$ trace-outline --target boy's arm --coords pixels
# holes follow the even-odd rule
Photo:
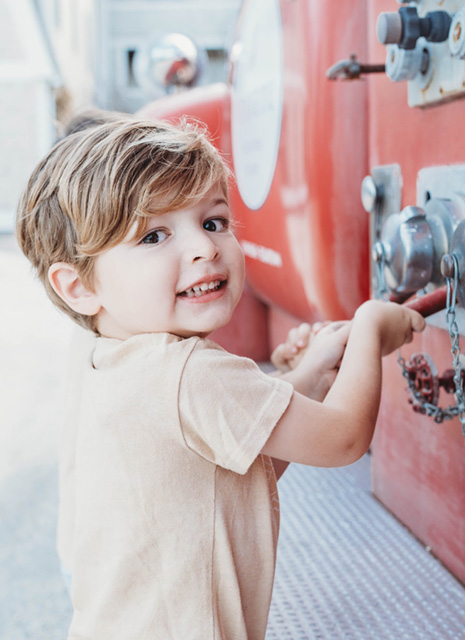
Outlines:
[[[304,323],[294,330],[290,331],[286,342],[274,351],[275,360],[271,359],[274,365],[286,363],[282,368],[285,373],[275,372],[281,379],[285,379],[292,383],[297,384],[300,392],[312,399],[322,402],[332,384],[334,383],[347,341],[350,329],[350,323],[346,321],[339,322],[323,322],[311,325]],[[277,479],[281,477],[290,463],[273,457],[272,461]],[[288,373],[297,368],[298,373]]]
[[[352,322],[346,321],[337,322],[327,323],[314,334],[310,343],[303,353],[299,353],[299,360],[292,369],[280,374],[279,377],[292,383],[299,392],[314,400],[322,402],[337,376],[349,335]]]
[[[274,351],[274,366],[281,364],[281,371],[274,374],[298,386],[299,391],[309,398],[322,402],[336,377],[347,341],[350,329],[350,322],[343,321],[333,323],[327,322],[310,325],[304,323],[294,330],[290,331],[286,342]],[[277,479],[281,477],[289,465],[288,461],[272,458],[272,461]],[[292,373],[296,368],[298,372]]]
[[[274,458],[317,466],[341,466],[355,461],[367,451],[372,437],[379,405],[381,384],[381,358],[412,339],[412,331],[422,331],[426,323],[419,314],[396,304],[370,301],[358,309],[352,322],[349,337],[338,375],[322,402],[317,402],[305,396],[308,386],[305,376],[305,367],[299,367],[285,375],[287,379],[292,382],[296,391],[287,410],[278,423],[261,452]]]

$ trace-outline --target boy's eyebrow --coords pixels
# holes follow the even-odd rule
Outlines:
[[[220,204],[227,204],[225,205],[229,206],[229,204],[225,198],[218,198],[212,201],[212,206],[216,206]]]

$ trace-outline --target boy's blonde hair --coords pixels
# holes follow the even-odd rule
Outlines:
[[[138,230],[143,228],[146,216],[161,214],[191,206],[203,198],[214,185],[219,184],[227,198],[229,171],[220,155],[208,139],[204,127],[183,120],[177,125],[161,122],[142,121],[127,117],[69,135],[57,143],[35,169],[20,200],[17,218],[17,236],[21,249],[33,265],[49,296],[57,306],[85,328],[96,330],[94,318],[74,312],[55,292],[48,279],[48,270],[53,263],[64,262],[73,265],[87,288],[93,290],[95,257],[121,242],[135,222]]]
[[[63,130],[63,137],[97,126],[111,122],[116,122],[122,119],[128,119],[132,116],[121,112],[105,110],[97,108],[87,108],[74,113],[66,122],[62,128]]]

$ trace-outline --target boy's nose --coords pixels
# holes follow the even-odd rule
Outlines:
[[[207,232],[201,232],[196,234],[191,239],[188,252],[189,257],[193,262],[202,260],[211,261],[217,258],[219,254],[219,249],[213,240]]]

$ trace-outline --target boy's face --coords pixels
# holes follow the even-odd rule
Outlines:
[[[97,328],[103,336],[125,339],[140,333],[167,332],[184,337],[196,335],[204,337],[228,322],[241,296],[244,279],[244,257],[239,244],[230,228],[230,212],[221,188],[217,186],[193,207],[148,218],[144,231],[137,236],[133,228],[123,242],[97,257],[95,265],[95,289],[100,307],[97,317]]]

